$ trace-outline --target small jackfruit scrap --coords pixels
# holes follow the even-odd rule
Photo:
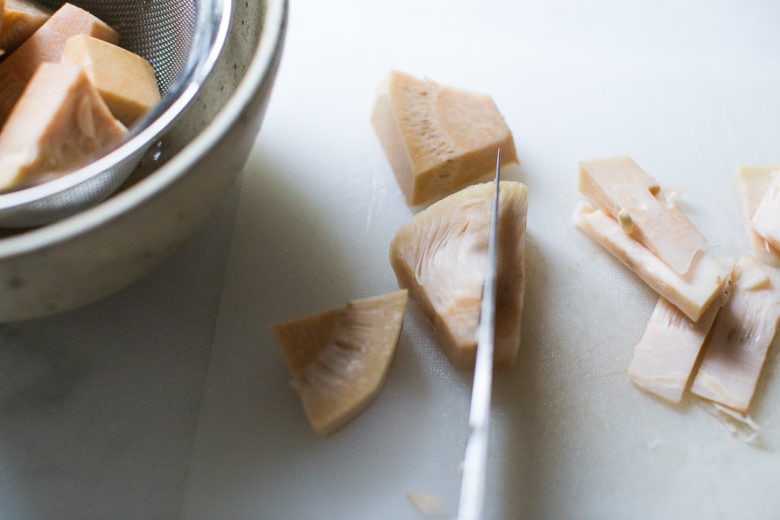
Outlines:
[[[444,498],[440,495],[408,492],[406,496],[410,504],[422,515],[429,518],[437,518],[450,516],[449,508]]]
[[[666,200],[657,182],[628,157],[618,157],[580,162],[579,190],[598,208],[619,222],[627,232],[680,275],[685,275],[691,267],[695,258],[706,245],[705,239],[681,210],[673,203]]]
[[[763,192],[750,220],[753,232],[757,234],[759,238],[765,242],[765,250],[771,253],[774,253],[780,250],[780,171],[776,171],[772,170],[768,171],[764,169],[765,176],[763,186]]]
[[[0,9],[0,50],[4,56],[11,53],[28,38],[42,25],[47,21],[51,14],[49,10],[32,0],[5,0],[4,9]]]
[[[441,85],[429,80],[421,80],[403,72],[391,71],[380,86],[371,117],[373,127],[408,204],[415,205],[433,202],[495,172],[496,148],[502,149],[502,165],[518,164],[518,160],[512,134],[491,97],[487,95]]]
[[[735,181],[737,197],[745,223],[747,233],[754,255],[764,263],[775,266],[780,266],[780,252],[767,242],[764,238],[757,234],[752,225],[752,220],[763,197],[770,189],[773,177],[780,176],[780,166],[746,166],[739,169]]]
[[[2,126],[25,89],[26,84],[33,76],[41,64],[47,62],[60,62],[67,39],[78,34],[87,34],[114,44],[118,43],[118,33],[98,18],[86,11],[69,3],[65,3],[42,25],[12,53],[0,63],[0,126]]]
[[[113,117],[82,69],[75,65],[56,63],[43,63],[32,78],[0,134],[0,192],[31,182],[44,174],[67,171],[126,134],[126,128]]]
[[[405,289],[369,298],[350,301],[344,306],[273,325],[272,332],[281,349],[291,374],[292,384],[300,396],[305,414],[312,428],[320,435],[327,436],[342,428],[370,405],[383,387],[400,335],[408,294]]]
[[[651,316],[643,336],[635,348],[628,374],[632,381],[641,388],[673,403],[679,403],[693,371],[695,363],[717,314],[728,297],[724,294],[720,301],[712,303],[696,323],[692,321],[676,307],[663,298],[659,299]]]
[[[154,71],[150,63],[140,56],[116,45],[82,33],[67,40],[61,61],[82,66],[115,117],[126,126],[130,126],[140,117],[153,107],[161,98],[158,88]]]
[[[390,261],[400,286],[406,288],[432,326],[438,341],[452,365],[458,369],[471,369],[475,364],[478,327],[483,286],[487,269],[488,240],[495,183],[489,182],[468,187],[433,204],[413,217],[399,228],[390,245]],[[514,365],[519,350],[525,279],[525,246],[527,203],[527,187],[516,181],[501,181],[498,228],[496,298],[495,345],[494,361],[496,368],[507,369]]]
[[[712,303],[724,293],[733,268],[733,261],[716,259],[706,253],[697,255],[689,271],[683,276],[675,271],[630,234],[626,232],[613,217],[583,201],[574,209],[573,222],[590,237],[618,259],[638,276],[657,293],[678,308],[692,321],[698,321]]]
[[[749,255],[743,255],[736,266],[731,297],[716,318],[698,370],[691,386],[692,393],[742,413],[746,413],[752,401],[768,349],[775,335],[780,314],[780,270],[764,264]]]

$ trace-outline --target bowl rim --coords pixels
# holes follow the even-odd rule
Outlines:
[[[287,23],[288,0],[263,0],[265,11],[262,30],[255,53],[237,87],[224,106],[199,134],[179,152],[163,165],[141,181],[101,203],[62,220],[42,227],[0,239],[0,259],[18,256],[55,245],[109,224],[113,220],[120,218],[128,211],[159,195],[188,172],[191,167],[204,156],[240,117],[256,91],[262,86],[282,49]]]

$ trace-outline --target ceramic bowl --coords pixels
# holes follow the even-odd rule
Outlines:
[[[0,322],[31,319],[76,308],[96,301],[118,291],[144,276],[181,246],[206,222],[237,180],[258,134],[275,78],[283,47],[287,21],[288,0],[235,0],[228,41],[213,71],[189,109],[156,146],[122,190],[101,204],[48,226],[0,237]]]

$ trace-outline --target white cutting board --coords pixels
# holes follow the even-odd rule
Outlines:
[[[270,324],[397,288],[387,257],[387,247],[396,229],[414,213],[406,206],[368,121],[377,84],[392,67],[447,84],[491,94],[513,131],[530,197],[523,346],[516,368],[495,380],[487,518],[777,518],[780,508],[779,428],[780,380],[773,346],[751,414],[762,427],[763,444],[756,447],[733,435],[696,399],[672,408],[631,385],[625,371],[657,297],[634,276],[571,225],[570,214],[577,201],[577,162],[583,159],[628,154],[663,184],[683,192],[683,207],[713,245],[715,254],[736,256],[748,247],[732,185],[738,165],[780,163],[780,30],[780,4],[774,2],[468,1],[453,0],[341,1],[293,0],[285,54],[262,134],[248,164],[232,244],[184,508],[184,518],[361,519],[421,518],[404,497],[408,491],[441,495],[455,511],[466,432],[470,374],[455,372],[443,357],[416,309],[411,305],[387,384],[373,405],[345,429],[326,440],[315,436],[304,419],[298,398],[289,387],[286,367],[269,331]]]

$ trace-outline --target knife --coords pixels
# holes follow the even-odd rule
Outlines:
[[[495,327],[495,294],[497,263],[497,232],[499,209],[499,197],[501,152],[500,147],[497,152],[494,193],[489,233],[487,266],[482,296],[478,330],[476,359],[469,416],[469,434],[464,457],[458,514],[458,520],[478,520],[483,517],[484,499],[492,382]]]

